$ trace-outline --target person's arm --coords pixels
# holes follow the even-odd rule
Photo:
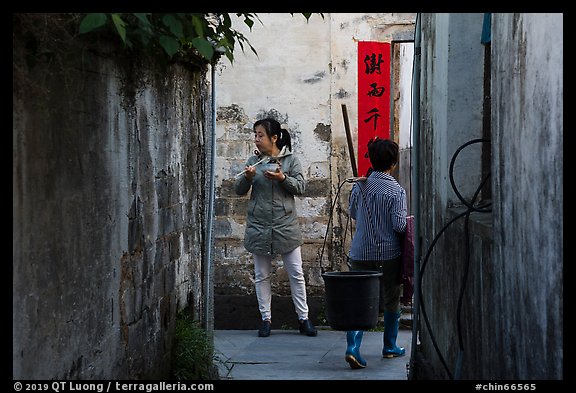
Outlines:
[[[392,211],[390,212],[392,220],[392,226],[394,230],[398,233],[405,233],[406,229],[406,222],[407,210],[406,195],[405,190],[401,187],[401,191],[395,195],[392,205]]]
[[[285,190],[289,192],[293,195],[300,195],[304,194],[306,186],[306,182],[303,175],[302,166],[298,158],[297,157],[293,157],[292,163],[290,168],[286,172],[282,172],[286,177],[278,182]]]
[[[255,175],[255,168],[251,165],[253,165],[255,161],[254,156],[248,159],[244,173],[237,177],[235,181],[234,188],[237,195],[243,195],[247,194],[250,189],[252,184],[252,180]]]
[[[354,184],[352,188],[349,200],[349,213],[351,218],[355,220],[356,220],[357,209],[358,205],[359,186],[358,184]]]

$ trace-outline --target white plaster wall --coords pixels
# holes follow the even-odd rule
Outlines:
[[[406,149],[412,147],[412,134],[411,130],[412,126],[412,84],[413,72],[414,50],[414,42],[410,43],[402,43],[400,47],[400,79],[399,86],[401,94],[400,97],[399,122],[399,143],[400,149]]]
[[[293,137],[293,150],[300,158],[305,169],[316,161],[324,161],[329,154],[329,145],[316,140],[312,131],[317,123],[330,124],[330,72],[329,68],[330,56],[329,22],[315,14],[307,21],[301,14],[278,13],[280,14],[257,14],[262,22],[256,21],[251,30],[239,19],[234,24],[235,28],[243,32],[257,52],[257,57],[246,45],[244,53],[237,48],[233,65],[225,58],[221,60],[218,68],[216,84],[217,95],[216,107],[225,107],[234,104],[238,105],[248,117],[247,128],[251,128],[259,113],[274,109],[287,119],[285,126]],[[217,138],[223,138],[223,129],[217,126]]]
[[[318,14],[313,14],[308,21],[300,14],[279,13],[258,14],[262,23],[256,22],[250,31],[241,20],[234,20],[234,27],[243,32],[257,52],[258,57],[247,47],[244,53],[237,51],[233,65],[226,59],[222,59],[217,68],[217,107],[225,107],[235,104],[242,108],[248,117],[247,127],[251,127],[259,112],[275,109],[288,118],[287,128],[292,132],[301,132],[294,150],[299,154],[305,168],[318,161],[331,162],[333,166],[352,174],[349,157],[331,153],[334,147],[344,146],[347,155],[346,136],[342,111],[342,104],[346,105],[355,150],[357,150],[357,41],[390,41],[399,34],[397,26],[412,26],[416,14],[362,13],[325,13],[323,18]],[[330,125],[332,133],[332,146],[315,139],[312,131],[318,123]],[[225,137],[223,128],[220,124],[217,128],[217,138]],[[217,158],[217,166],[221,171],[226,166]]]

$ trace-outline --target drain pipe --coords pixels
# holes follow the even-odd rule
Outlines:
[[[206,251],[206,265],[204,271],[204,327],[209,337],[213,337],[214,325],[214,312],[213,279],[214,275],[213,254],[213,243],[214,233],[213,229],[215,197],[215,185],[216,127],[216,91],[215,68],[217,59],[211,63],[211,127],[209,150],[209,165],[208,169],[209,183],[209,188],[208,203],[206,212],[207,220],[205,249]]]
[[[413,136],[413,150],[412,154],[413,158],[412,183],[412,207],[414,218],[414,303],[413,308],[411,353],[409,365],[409,372],[408,379],[412,381],[415,377],[415,365],[418,341],[419,323],[419,308],[420,301],[419,297],[420,253],[420,210],[419,199],[420,147],[420,79],[421,57],[421,13],[418,13],[416,17],[414,48],[414,61],[412,91],[412,114]]]

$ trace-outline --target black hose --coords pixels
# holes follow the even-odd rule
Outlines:
[[[461,317],[462,301],[465,290],[469,268],[470,260],[469,231],[468,226],[470,213],[474,211],[479,212],[490,212],[491,202],[481,206],[474,206],[474,202],[478,196],[481,190],[489,178],[489,174],[485,177],[475,192],[471,204],[464,199],[456,187],[453,176],[454,164],[459,153],[466,147],[472,144],[483,142],[490,143],[490,139],[474,139],[465,143],[458,148],[453,155],[450,163],[449,172],[451,185],[455,193],[462,203],[467,207],[466,211],[456,216],[443,226],[431,243],[423,260],[418,280],[418,295],[420,299],[419,305],[426,325],[429,331],[430,338],[444,368],[450,379],[459,379],[464,349],[461,325]],[[422,286],[422,279],[426,265],[433,249],[443,232],[454,222],[461,217],[466,217],[465,226],[465,249],[466,258],[462,284],[459,293],[457,309],[457,327],[460,350],[457,361],[455,376],[450,372],[445,360],[440,351],[437,344],[426,313],[423,301]]]

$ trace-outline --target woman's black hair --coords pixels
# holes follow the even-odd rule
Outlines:
[[[285,145],[290,151],[292,150],[291,143],[291,138],[289,132],[285,129],[283,129],[278,121],[272,118],[265,118],[256,121],[253,126],[253,130],[255,131],[257,126],[262,126],[265,130],[270,139],[275,134],[277,136],[276,145],[281,151]]]
[[[386,171],[398,162],[399,152],[399,146],[395,141],[388,139],[373,138],[368,143],[368,153],[370,161],[374,170],[381,171]]]

